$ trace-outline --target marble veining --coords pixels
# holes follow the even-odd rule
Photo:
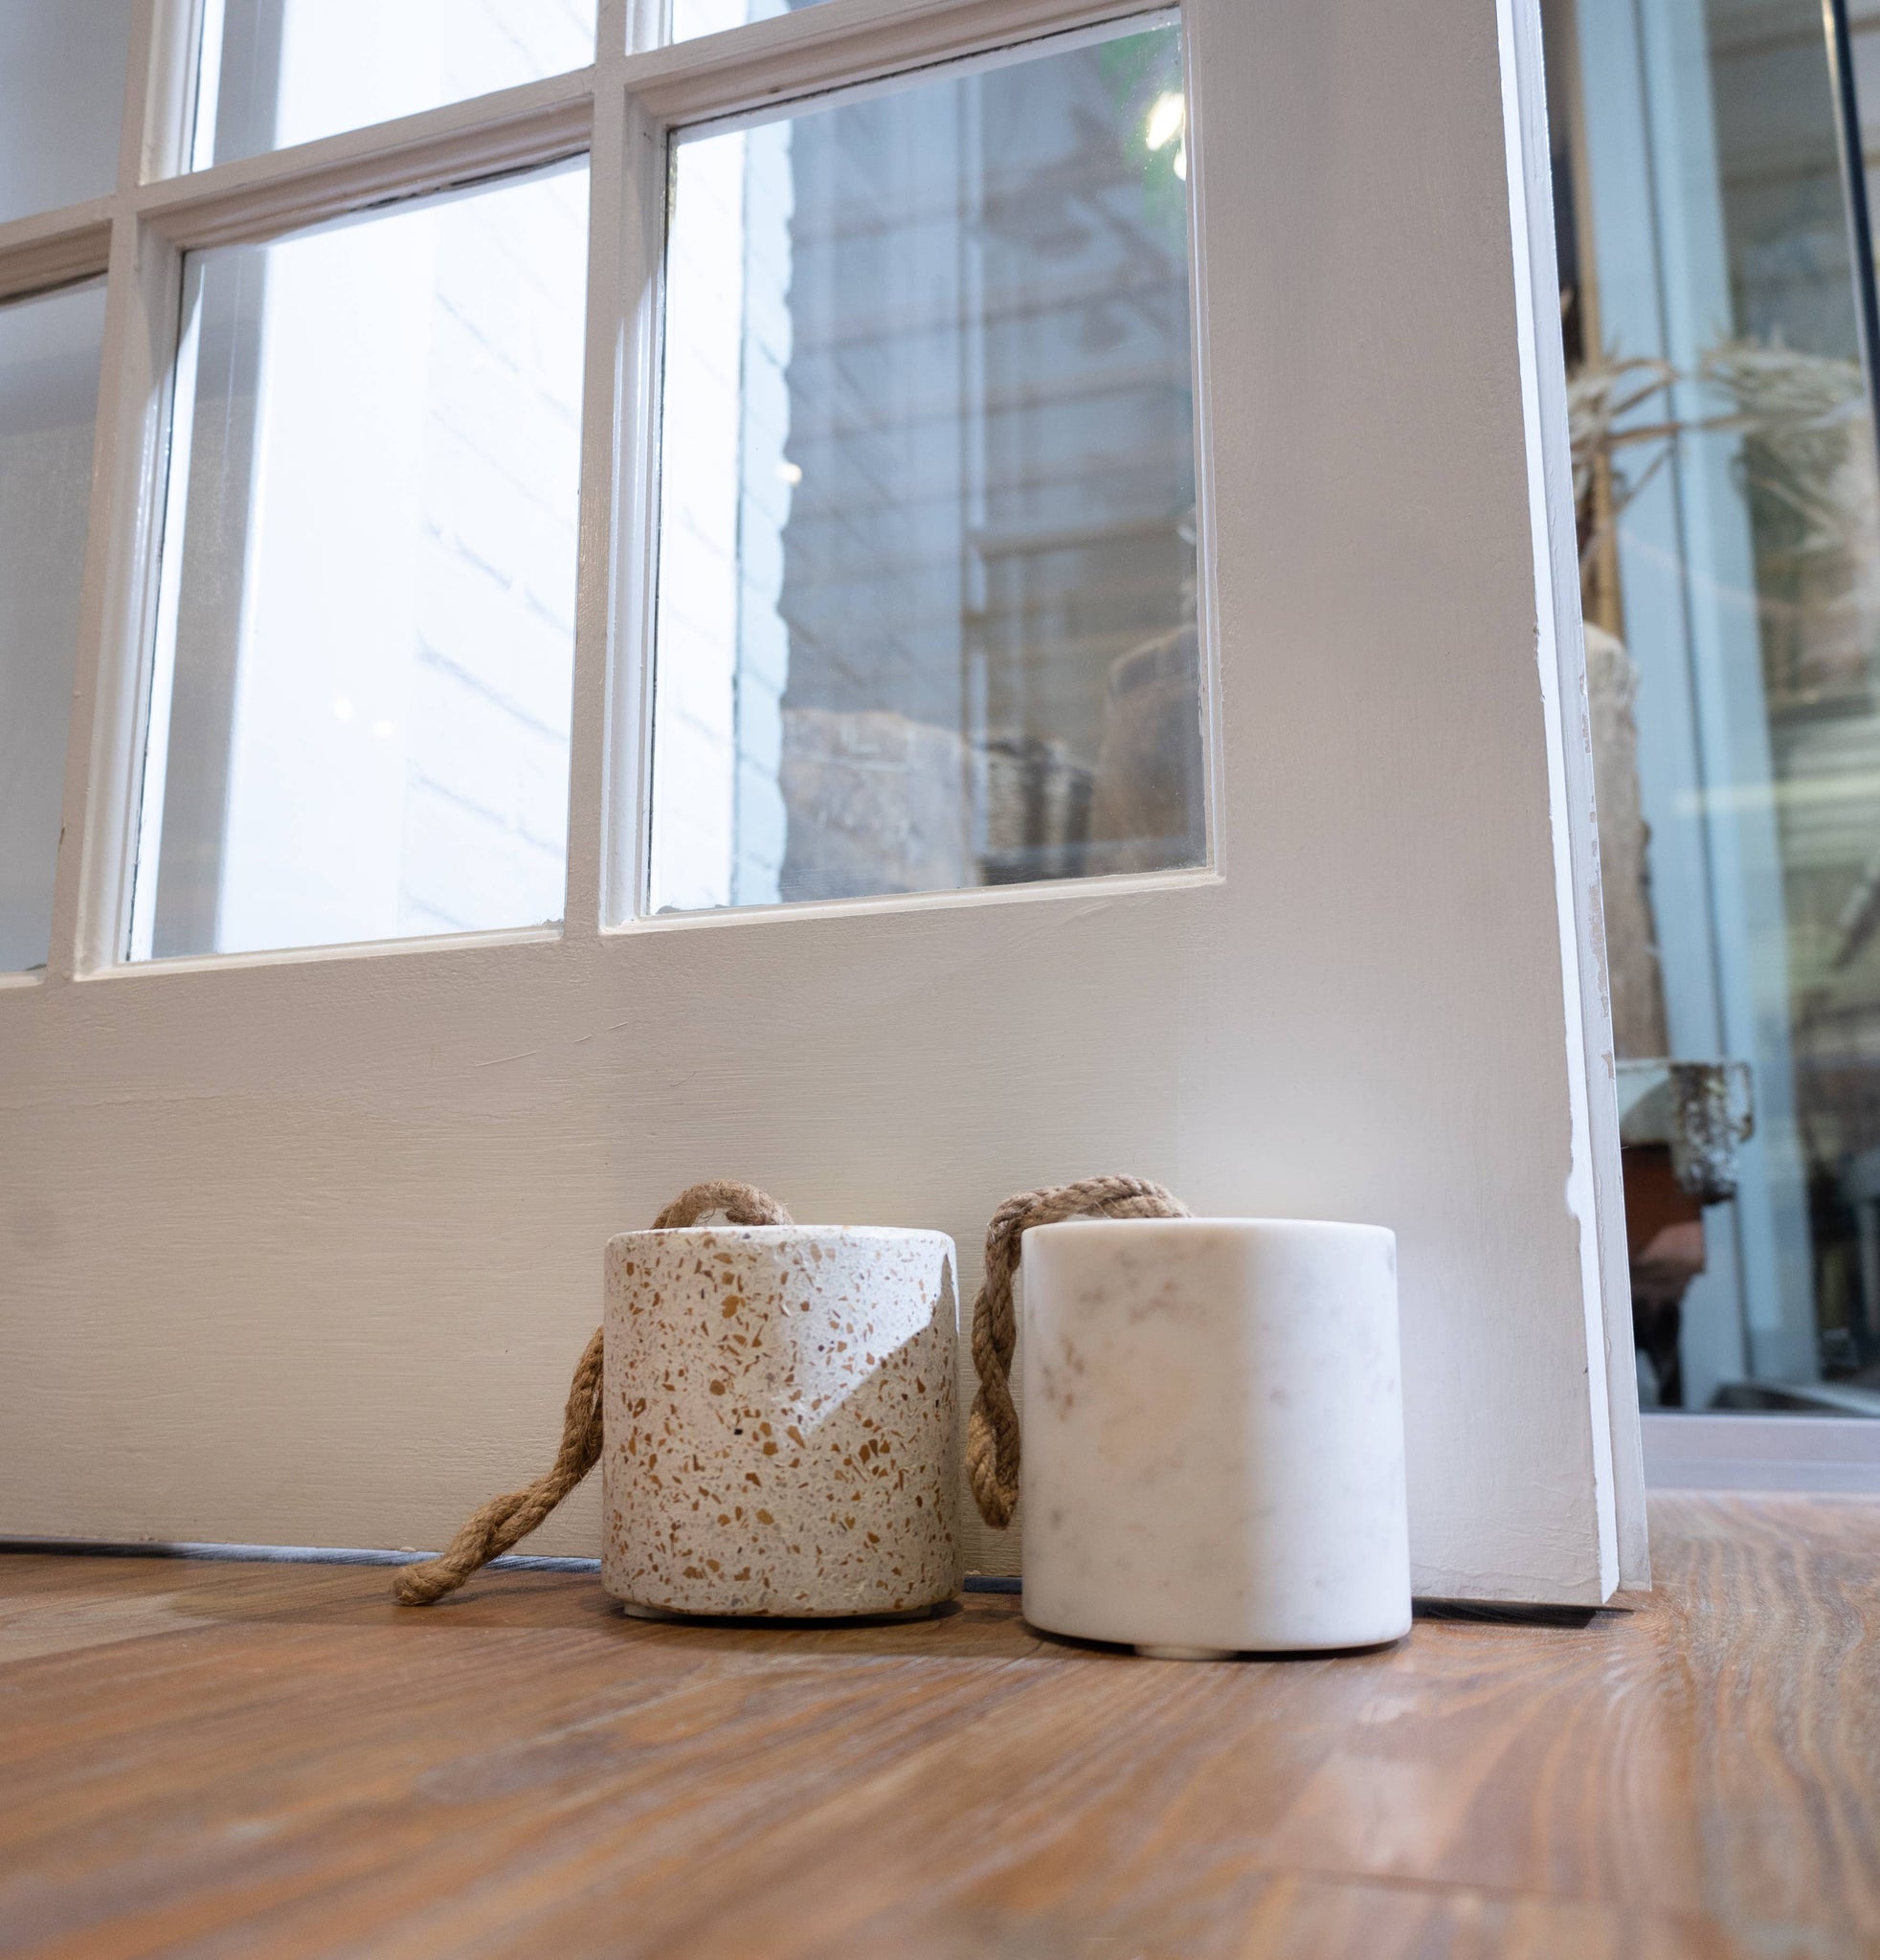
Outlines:
[[[956,1514],[955,1248],[944,1234],[885,1228],[726,1227],[631,1233],[609,1241],[606,1265],[602,1577],[607,1590],[638,1609],[687,1614],[828,1616],[921,1611],[951,1596],[963,1577]]]
[[[1400,1637],[1411,1622],[1394,1234],[1376,1227],[1286,1220],[1078,1220],[1032,1229],[1022,1241],[1024,1602],[1027,1618],[1050,1632],[1131,1643],[1159,1658],[1358,1646]]]

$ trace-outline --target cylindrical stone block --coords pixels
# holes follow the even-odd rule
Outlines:
[[[608,1591],[640,1612],[802,1617],[919,1613],[951,1597],[963,1580],[956,1517],[956,1262],[952,1240],[940,1233],[884,1228],[727,1226],[629,1233],[609,1241],[606,1262],[602,1580]]]
[[[1035,1625],[1061,1634],[1128,1643],[1166,1659],[1364,1646],[1402,1637],[1411,1619],[1394,1234],[1367,1226],[1292,1220],[1076,1220],[1029,1230],[1022,1242],[1024,1614]]]

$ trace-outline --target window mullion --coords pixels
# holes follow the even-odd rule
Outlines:
[[[139,0],[133,27],[116,192],[110,205],[106,306],[90,505],[55,886],[48,982],[54,986],[110,963],[121,949],[136,811],[136,737],[143,675],[145,600],[154,564],[158,480],[156,469],[175,307],[177,254],[142,233],[134,197],[143,169],[177,128],[194,9],[191,0]]]
[[[112,193],[92,200],[0,225],[0,302],[101,275],[108,266],[111,221],[116,206]]]
[[[627,103],[621,88],[603,86],[594,100],[591,163],[587,325],[583,388],[579,540],[570,770],[570,809],[564,931],[570,939],[593,939],[599,929],[608,818],[608,702],[617,684],[609,678],[631,652],[631,635],[622,635],[615,570],[621,560],[616,503],[639,445],[631,376],[633,299],[638,269],[628,205],[634,193],[627,151]]]
[[[589,68],[517,86],[494,96],[428,109],[412,116],[144,185],[133,193],[141,216],[175,242],[192,248],[259,239],[393,198],[423,195],[482,177],[525,169],[585,150],[589,140],[590,107],[596,71]]]
[[[109,967],[122,953],[141,771],[137,750],[147,653],[146,626],[161,528],[163,436],[180,255],[140,228],[128,199],[120,197],[112,235],[86,546],[56,870],[53,883],[53,930],[47,978],[53,985]]]
[[[667,188],[665,133],[631,97],[616,89],[620,202],[611,248],[617,257],[610,329],[615,339],[612,501],[606,536],[611,635],[602,724],[598,729],[605,791],[599,825],[602,919],[608,923],[635,919],[644,910],[650,812],[646,791],[651,741],[653,596],[657,555],[660,293]],[[584,726],[577,702],[577,741]]]

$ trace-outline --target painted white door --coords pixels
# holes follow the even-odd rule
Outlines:
[[[198,89],[197,36],[243,31],[229,8],[138,5],[117,189],[0,229],[0,293],[108,272],[95,470],[47,968],[0,981],[0,1533],[423,1548],[545,1459],[573,1359],[597,1318],[601,1242],[706,1174],[754,1180],[807,1218],[937,1225],[957,1237],[970,1300],[986,1216],[1010,1191],[1110,1169],[1162,1178],[1203,1212],[1371,1219],[1399,1233],[1417,1590],[1428,1595],[1596,1602],[1645,1568],[1601,968],[1536,31],[1527,0],[1434,0],[1413,11],[1183,0],[1186,106],[1147,100],[1142,209],[1105,191],[1055,233],[985,163],[1051,64],[1090,50],[1101,78],[1170,12],[1116,24],[1117,0],[835,0],[670,44],[608,0],[593,66],[533,79],[441,65],[361,129],[322,115],[317,51],[288,43],[273,148]],[[1064,745],[1018,751],[985,718],[987,616],[1025,618],[1063,535],[998,527],[999,435],[981,414],[939,500],[978,651],[953,663],[961,832],[917,875],[863,812],[875,888],[835,897],[800,840],[870,741],[929,738],[803,685],[808,599],[756,561],[819,488],[799,456],[818,412],[839,434],[857,368],[819,349],[808,256],[830,175],[875,167],[811,119],[874,101],[910,127],[966,76],[1009,78],[947,99],[959,151],[947,357],[990,402],[1002,286],[1108,232],[1183,221],[1196,619],[1205,768],[1189,844],[1053,861],[1063,828],[1026,831],[1014,875],[991,781],[1004,768],[1037,803],[1088,775]],[[504,303],[527,284],[480,256],[489,236],[526,256],[566,225],[586,154],[586,304],[573,355],[528,330],[529,360],[578,362],[579,555],[567,568],[572,697],[503,705],[565,757],[566,800],[542,818],[520,736],[491,737],[478,782],[522,783],[508,823],[414,845],[414,807],[489,812],[448,775],[471,753],[470,683],[407,616],[408,551],[522,552],[520,518],[478,541],[465,489],[502,438]],[[413,280],[426,306],[488,308],[463,427],[419,426],[385,307]],[[268,508],[241,541],[233,674],[194,657],[218,584],[188,556],[270,469]],[[218,882],[191,913],[186,842],[191,796],[220,813]],[[345,429],[371,460],[324,500],[291,460]],[[871,181],[889,245],[931,220],[884,164]],[[555,612],[517,568],[489,602],[521,638]],[[864,548],[844,614],[902,645]],[[536,1549],[594,1549],[592,1491],[541,1532]],[[428,897],[469,865],[500,899],[486,916]],[[754,411],[767,359],[790,380],[788,438]],[[975,1568],[1017,1570],[1018,1530],[970,1545]],[[411,217],[388,200],[474,182],[486,189]],[[332,563],[295,567],[293,541],[348,526]],[[762,661],[791,608],[793,696]],[[419,73],[423,26],[365,68]],[[374,856],[373,813],[397,806],[404,856]],[[798,253],[760,294],[760,229]],[[1141,435],[1116,450],[1115,479],[1154,471]],[[241,358],[287,380],[214,393]],[[266,307],[242,316],[243,266],[265,272]],[[210,788],[190,740],[228,767]],[[539,900],[545,850],[566,887]],[[1104,276],[1123,294],[1135,244]]]

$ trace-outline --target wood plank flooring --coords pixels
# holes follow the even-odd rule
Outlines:
[[[428,1613],[393,1609],[384,1570],[34,1556],[0,1557],[0,1953],[101,1960],[157,1954],[659,1956],[659,1960],[1429,1960],[1445,1955],[1626,1960],[1880,1955],[1880,1502],[1670,1495],[1653,1503],[1658,1591],[1641,1610],[1548,1626],[1423,1618],[1399,1648],[1366,1657],[1195,1665],[1153,1662],[1034,1636],[1009,1598],[971,1593],[951,1617],[914,1625],[770,1634],[628,1621],[583,1574],[497,1573]]]

